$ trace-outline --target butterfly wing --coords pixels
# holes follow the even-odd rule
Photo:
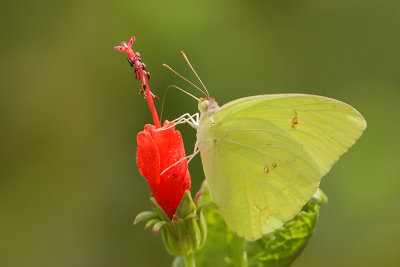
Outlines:
[[[224,105],[213,115],[206,119],[201,120],[198,132],[198,143],[205,173],[211,196],[228,225],[233,231],[249,240],[254,240],[276,229],[295,216],[316,191],[322,178],[339,158],[344,153],[352,146],[366,128],[366,121],[358,111],[343,102],[321,96],[292,94],[279,94],[250,97],[237,100]]]

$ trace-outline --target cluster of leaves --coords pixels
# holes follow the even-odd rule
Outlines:
[[[154,234],[156,235],[160,232],[167,251],[172,255],[190,255],[199,250],[204,246],[207,234],[207,229],[205,219],[202,213],[202,207],[198,208],[196,204],[192,199],[190,191],[186,190],[181,200],[176,212],[171,220],[162,208],[152,196],[151,200],[153,207],[153,211],[145,211],[137,215],[134,223],[146,222],[145,229],[152,228]]]
[[[288,266],[293,262],[305,246],[311,237],[317,222],[320,205],[326,202],[328,197],[319,188],[312,198],[294,218],[288,222],[281,228],[264,236],[258,240],[250,242],[243,239],[235,234],[228,228],[216,209],[212,208],[206,208],[203,210],[207,225],[207,240],[205,246],[195,254],[195,261],[198,266],[229,266],[240,267],[247,266],[251,267],[260,266]],[[174,267],[185,267],[184,259],[181,257],[176,257],[172,265]],[[207,188],[199,202],[203,203],[211,201],[209,193]]]

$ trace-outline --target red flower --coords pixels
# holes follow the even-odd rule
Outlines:
[[[141,173],[147,180],[154,197],[159,205],[160,205],[170,218],[174,215],[185,190],[190,190],[191,182],[186,159],[182,160],[186,156],[184,149],[181,133],[173,128],[174,123],[166,121],[162,128],[157,128],[153,125],[147,124],[142,132],[139,133],[137,137],[138,146],[137,151],[137,162]],[[165,172],[161,175],[161,173],[169,167],[171,167]],[[180,159],[181,161],[175,165]]]
[[[133,36],[129,43],[123,42],[121,46],[116,46],[115,50],[124,51],[128,54],[128,60],[135,72],[135,78],[140,80],[142,85],[140,92],[144,94],[153,117],[154,126],[149,124],[145,125],[144,131],[139,132],[137,139],[138,144],[137,153],[137,162],[141,173],[147,180],[154,197],[159,205],[161,206],[171,220],[175,213],[180,201],[184,194],[185,190],[190,190],[191,183],[182,137],[180,132],[174,129],[174,122],[165,122],[162,128],[153,101],[154,94],[150,90],[147,79],[150,79],[150,75],[146,70],[146,65],[142,63],[139,54],[134,52],[131,47],[135,39]],[[168,167],[169,169],[164,172]]]

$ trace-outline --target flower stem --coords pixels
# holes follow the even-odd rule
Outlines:
[[[146,99],[150,110],[152,114],[154,125],[157,127],[155,128],[160,128],[161,126],[157,111],[154,105],[153,97],[149,87],[148,82],[146,78],[146,75],[144,74],[142,69],[140,69],[139,72],[142,72],[140,75],[142,83],[144,84],[146,88],[145,91]]]
[[[188,254],[184,256],[185,261],[186,265],[186,267],[196,267],[195,261],[194,259],[194,255],[192,254]]]

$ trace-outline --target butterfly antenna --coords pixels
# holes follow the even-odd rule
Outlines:
[[[202,86],[205,90],[207,92],[207,96],[209,97],[209,93],[207,89],[202,81],[192,66],[189,60],[186,55],[183,51],[180,51],[180,52],[184,58],[186,62],[189,66],[197,78],[200,82]]]
[[[188,95],[198,101],[199,101],[199,98],[196,97],[183,89],[179,87],[174,85],[171,85],[167,87],[164,92],[162,104],[160,117],[160,121],[162,121],[163,110],[165,101],[166,95],[170,87],[171,88],[175,88]]]
[[[181,75],[174,70],[169,66],[167,64],[163,64],[164,67],[168,69],[181,78],[193,86],[200,91],[207,97],[209,96],[202,90],[202,89],[197,86]]]

